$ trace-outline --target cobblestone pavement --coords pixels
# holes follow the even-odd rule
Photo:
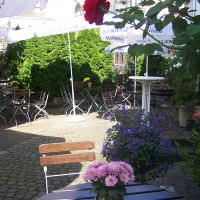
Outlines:
[[[43,170],[39,163],[39,159],[38,148],[40,144],[54,142],[91,140],[95,142],[95,150],[97,155],[97,159],[102,159],[100,153],[106,130],[116,123],[105,120],[102,120],[96,112],[85,116],[87,120],[77,123],[70,123],[65,121],[64,115],[60,115],[58,109],[50,109],[49,112],[51,114],[49,119],[39,119],[30,125],[29,123],[23,124],[17,127],[16,126],[4,125],[2,121],[0,121],[0,200],[35,200],[36,198],[45,194],[45,184]],[[186,200],[200,200],[200,192],[190,177],[182,172],[181,167],[181,163],[177,163],[173,169],[163,178],[157,180],[150,184],[173,186],[177,192],[184,196]],[[59,177],[50,181],[50,190],[56,189],[66,185],[80,182],[81,178],[63,178]],[[71,171],[78,170],[76,171],[84,170],[85,166],[81,165],[74,165],[68,164],[61,167],[54,168],[65,173]],[[172,134],[172,138],[180,138],[188,136],[182,129],[178,129]]]

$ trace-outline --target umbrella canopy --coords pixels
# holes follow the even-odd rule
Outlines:
[[[25,0],[8,0],[4,1],[1,1],[0,4],[0,18],[14,16],[20,15],[32,12],[36,6],[37,4],[40,8],[40,5],[42,9],[45,8],[46,4],[48,0],[27,0],[29,1]],[[40,2],[42,3],[39,5],[38,3],[40,3]]]
[[[122,43],[129,44],[135,44],[133,43],[140,44],[146,44],[156,42],[156,41],[148,36],[144,38],[143,37],[143,31],[138,29],[138,31],[129,24],[125,24],[127,25],[125,27],[121,29],[117,29],[113,26],[102,25],[100,28],[100,35],[102,39],[102,40],[106,41]],[[149,33],[162,42],[167,45],[171,45],[173,40],[174,34],[172,30],[172,26],[173,25],[169,24],[162,30],[161,31],[157,31],[154,25],[150,26],[148,30]],[[105,16],[105,21],[114,20],[116,19],[112,18],[113,15],[110,15],[106,17]]]

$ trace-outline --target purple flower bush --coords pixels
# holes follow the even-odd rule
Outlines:
[[[143,111],[133,110],[127,110],[124,108],[118,113],[118,117],[121,121],[115,125],[111,128],[107,130],[107,135],[105,139],[102,151],[103,156],[109,161],[123,161],[130,164],[134,169],[135,174],[137,178],[137,181],[146,182],[153,180],[167,173],[168,169],[173,166],[173,162],[176,157],[179,153],[175,146],[168,140],[163,137],[167,130],[173,127],[169,119],[165,116],[154,116],[149,113],[146,116]]]
[[[84,181],[87,182],[91,182],[93,186],[93,192],[97,194],[99,199],[102,199],[117,200],[121,194],[123,196],[125,189],[124,185],[134,181],[135,177],[133,171],[133,169],[131,165],[124,162],[97,162],[99,163],[94,163],[89,165],[83,177]]]

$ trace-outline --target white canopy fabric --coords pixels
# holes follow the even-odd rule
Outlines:
[[[67,33],[74,32],[82,30],[94,28],[99,28],[95,25],[92,25],[87,23],[82,15],[77,17],[69,17],[64,19],[52,20],[40,20],[40,22],[30,27],[18,30],[11,30],[13,29],[8,30],[6,36],[5,34],[4,40],[8,43],[14,43],[22,40],[26,40],[35,37],[40,37],[53,35]]]
[[[7,5],[10,0],[5,1],[2,8],[2,12],[0,9],[0,40],[6,42],[11,43],[32,38],[33,37],[39,37],[57,34],[70,32],[79,30],[81,23],[87,24],[86,20],[80,22],[79,18],[75,18],[75,1],[57,0],[20,0],[12,1],[12,4]],[[10,14],[6,14],[10,17],[3,17],[6,15],[2,13],[7,13],[5,5],[10,9]],[[18,7],[23,7],[23,12],[19,11]],[[15,30],[17,26],[20,30]],[[33,7],[30,10],[30,5]],[[12,5],[16,3],[16,6]]]
[[[5,0],[0,2],[0,18],[5,17],[15,16],[20,15],[27,13],[32,12],[38,2],[38,0]],[[45,4],[43,0],[43,2],[43,7]]]
[[[102,40],[106,41],[122,43],[131,44],[135,44],[133,43],[139,44],[143,44],[152,43],[156,41],[154,40],[148,36],[145,38],[143,38],[143,34],[142,30],[137,30],[129,25],[131,24],[127,24],[124,28],[120,29],[116,29],[114,26],[110,26],[104,25],[100,26],[100,35],[102,39]],[[172,25],[170,24],[163,29],[164,30],[158,31],[157,31],[154,25],[150,26],[148,32],[149,30],[149,33],[162,42],[167,45],[171,45],[173,41],[174,34],[172,30]],[[105,21],[107,20],[113,21],[116,19],[112,19],[112,15],[108,15],[105,19]]]

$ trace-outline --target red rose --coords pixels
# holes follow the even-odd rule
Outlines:
[[[106,0],[85,0],[85,2],[83,6],[84,11],[85,9],[85,15],[84,15],[86,22],[87,20],[90,24],[95,23],[97,24],[95,25],[101,25],[103,22],[103,17],[106,12],[108,12],[108,11],[110,7],[110,2],[109,2]]]

